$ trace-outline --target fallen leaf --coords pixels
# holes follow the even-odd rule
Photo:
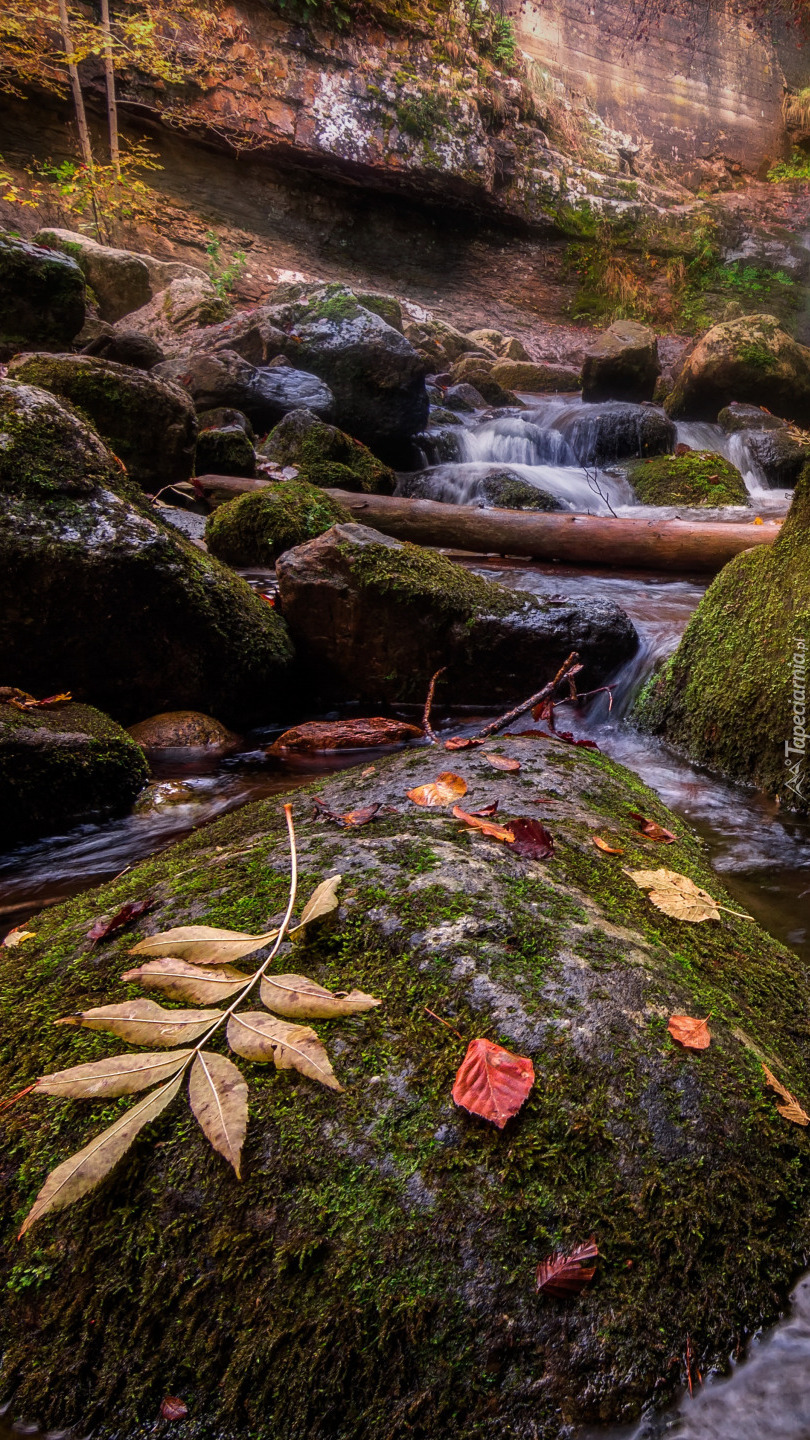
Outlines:
[[[130,950],[129,954],[182,959],[200,965],[213,965],[235,960],[252,953],[274,940],[279,932],[275,929],[262,935],[252,935],[199,925],[174,928],[143,940]]]
[[[698,924],[708,920],[720,921],[720,913],[716,902],[710,895],[695,884],[690,878],[665,869],[653,871],[627,872],[637,886],[650,891],[648,898],[658,909],[672,918]]]
[[[204,1133],[212,1145],[232,1166],[240,1179],[241,1152],[246,1131],[248,1115],[248,1087],[240,1071],[226,1056],[204,1050],[196,1055],[189,1078],[189,1097],[192,1110]]]
[[[436,781],[415,788],[407,792],[408,798],[420,806],[433,807],[445,806],[462,797],[467,793],[467,785],[463,778],[451,772],[441,772]]]
[[[363,749],[400,744],[423,737],[421,729],[409,723],[380,717],[328,722],[308,722],[287,730],[273,742],[266,753],[272,756],[294,751],[307,753],[348,749]]]
[[[147,900],[126,902],[110,919],[97,921],[89,931],[87,937],[93,944],[107,938],[112,933],[123,928],[151,909],[156,902],[152,899]]]
[[[182,1079],[182,1072],[166,1084],[146,1097],[81,1150],[53,1170],[47,1178],[21,1228],[18,1238],[22,1237],[38,1219],[50,1211],[65,1208],[86,1194],[101,1182],[128,1150],[142,1128],[161,1113],[177,1095]]]
[[[593,740],[585,738],[580,739],[576,738],[572,732],[555,732],[555,736],[551,737],[562,741],[577,748],[582,748],[598,752],[600,749],[599,745]]]
[[[465,1056],[455,1078],[452,1095],[455,1104],[493,1123],[500,1129],[520,1110],[530,1092],[534,1079],[534,1068],[530,1059],[512,1053],[484,1038],[477,1038],[470,1042]]]
[[[538,860],[546,860],[554,855],[554,841],[550,833],[539,820],[528,818],[519,818],[509,822],[510,829],[514,837],[514,852],[525,857]]]
[[[328,878],[320,883],[316,888],[305,907],[298,925],[292,928],[289,933],[291,936],[303,930],[312,923],[328,916],[338,909],[339,903],[337,892],[342,880],[342,875],[338,874]]]
[[[624,853],[623,848],[610,845],[608,841],[595,834],[592,838],[592,843],[600,850],[604,853],[614,855],[620,855]]]
[[[593,1235],[590,1240],[567,1254],[557,1253],[540,1262],[536,1276],[537,1288],[540,1292],[562,1298],[579,1294],[594,1277],[599,1252]]]
[[[123,973],[121,979],[127,982],[136,982],[147,988],[159,990],[170,999],[202,1004],[216,1003],[234,994],[250,980],[250,975],[228,966],[217,969],[210,967],[198,967],[172,957],[163,957]]]
[[[228,1043],[234,1051],[249,1060],[260,1063],[273,1062],[278,1070],[294,1069],[336,1091],[343,1089],[333,1072],[325,1047],[314,1030],[306,1026],[295,1025],[262,1012],[241,1012],[230,1017],[227,1030]]]
[[[15,948],[29,939],[35,938],[36,932],[27,931],[21,928],[15,927],[7,934],[2,943],[5,948]]]
[[[221,1017],[219,1010],[167,1010],[148,999],[137,999],[117,1004],[98,1007],[59,1019],[53,1023],[77,1028],[81,1027],[113,1034],[135,1044],[156,1044],[167,1047],[197,1039]]]
[[[376,772],[376,765],[370,765],[361,771],[361,777],[365,778]]]
[[[320,817],[349,828],[362,826],[370,821],[377,815],[381,808],[381,802],[346,813],[342,814],[333,811],[324,805],[318,797],[313,797]]]
[[[472,812],[467,812],[458,806],[454,806],[452,812],[454,817],[470,827],[479,831],[486,836],[507,843],[514,843],[514,835],[511,829],[488,823]]]
[[[499,806],[499,801],[496,800],[488,805],[473,811],[464,812],[475,818],[482,818],[492,816],[497,813]]]
[[[262,1003],[271,1011],[286,1018],[305,1019],[331,1019],[367,1011],[380,1005],[380,1000],[356,990],[340,995],[330,992],[308,978],[298,975],[266,975],[261,979],[260,990]]]
[[[72,702],[72,696],[70,692],[57,694],[38,700],[29,697],[24,700],[10,699],[5,702],[11,705],[18,710],[27,711],[43,708],[55,708]]]
[[[673,1015],[668,1022],[668,1031],[675,1042],[685,1048],[699,1051],[707,1049],[711,1042],[711,1035],[708,1028],[707,1020],[698,1019],[680,1015]]]
[[[677,838],[674,834],[638,812],[628,812],[630,817],[636,821],[640,832],[647,838],[660,843],[674,843]]]
[[[767,1066],[763,1064],[763,1071],[767,1085],[776,1091],[784,1103],[776,1106],[778,1111],[788,1121],[805,1127],[810,1123],[810,1118],[793,1095],[779,1082]]]
[[[176,1421],[185,1418],[188,1413],[188,1408],[182,1400],[174,1396],[165,1396],[161,1404],[160,1411],[161,1418],[168,1421]]]
[[[756,517],[753,522],[754,525],[762,525],[765,523],[761,517]]]
[[[117,1097],[137,1092],[165,1080],[182,1068],[193,1052],[190,1048],[170,1054],[125,1054],[87,1063],[40,1077],[33,1088],[33,1092],[69,1098]]]
[[[549,699],[545,699],[532,708],[531,714],[533,719],[538,722],[550,722],[553,727],[554,719],[555,702]]]
[[[449,751],[463,750],[484,745],[486,743],[486,738],[456,736],[450,738],[444,742],[444,748]]]
[[[492,753],[486,752],[483,758],[494,768],[500,771],[512,773],[517,773],[521,768],[521,763],[519,760]]]

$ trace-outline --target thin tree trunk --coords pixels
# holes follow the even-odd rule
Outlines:
[[[104,40],[104,58],[106,81],[110,156],[115,175],[116,183],[120,183],[121,176],[116,85],[112,42],[109,0],[101,0],[101,21]]]
[[[95,174],[91,142],[80,81],[77,68],[71,57],[73,53],[72,38],[66,0],[58,0],[59,19],[63,46],[64,47],[74,106],[81,154],[89,176],[92,205],[97,230],[100,235],[100,226],[95,194]]]

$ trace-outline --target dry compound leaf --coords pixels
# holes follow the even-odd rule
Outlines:
[[[248,1087],[240,1071],[226,1056],[203,1050],[196,1056],[189,1078],[189,1097],[192,1110],[206,1136],[212,1145],[232,1166],[238,1178],[240,1178],[241,1151],[246,1131],[248,1115]]]
[[[136,999],[118,1004],[98,1007],[56,1020],[56,1024],[102,1031],[115,1035],[135,1044],[154,1044],[167,1047],[196,1040],[220,1018],[222,1012],[215,1010],[166,1010],[150,999]]]
[[[613,846],[607,841],[600,836],[594,835],[591,842],[600,850],[604,853],[614,855],[620,855],[624,853],[623,848]]]
[[[708,1028],[707,1020],[680,1015],[673,1015],[668,1022],[668,1031],[675,1042],[685,1048],[698,1051],[707,1049],[711,1042],[711,1035]]]
[[[190,1048],[166,1054],[125,1054],[87,1063],[40,1077],[32,1092],[68,1098],[85,1098],[116,1097],[134,1093],[166,1080],[183,1068],[193,1052]]]
[[[332,1019],[367,1011],[380,1005],[381,1001],[354,989],[346,995],[336,995],[307,978],[299,975],[266,975],[261,980],[260,991],[262,1003],[275,1014],[294,1019]]]
[[[521,768],[521,762],[515,759],[493,753],[485,752],[483,758],[494,768],[500,771],[511,773],[517,773]]]
[[[514,843],[514,835],[511,829],[493,824],[479,817],[474,813],[465,811],[458,806],[454,806],[452,812],[454,817],[474,829],[491,838],[510,844]]]
[[[534,1081],[534,1068],[530,1059],[516,1055],[482,1037],[470,1042],[465,1056],[455,1078],[452,1095],[455,1104],[493,1123],[500,1129],[517,1113],[527,1098]]]
[[[558,1252],[539,1263],[536,1275],[537,1288],[540,1292],[562,1298],[579,1294],[582,1290],[594,1277],[596,1270],[596,1260],[599,1254],[594,1235],[589,1241],[581,1245],[568,1254]]]
[[[194,966],[181,959],[168,957],[151,961],[137,968],[124,972],[121,977],[124,981],[138,983],[147,988],[160,990],[168,999],[204,1004],[217,1003],[233,995],[250,980],[251,976],[228,965],[220,968]]]
[[[674,834],[638,812],[628,812],[630,817],[636,821],[640,832],[647,838],[660,843],[674,843],[677,838]]]
[[[792,1123],[805,1127],[810,1123],[810,1118],[796,1099],[776,1078],[767,1066],[763,1064],[763,1072],[767,1085],[779,1095],[783,1103],[777,1105],[778,1112],[786,1119]]]
[[[665,869],[653,871],[627,872],[640,888],[650,890],[648,898],[660,910],[672,918],[698,924],[708,920],[720,921],[720,913],[716,900],[695,884],[690,878]]]
[[[262,1012],[241,1012],[230,1017],[226,1036],[232,1049],[246,1059],[261,1063],[273,1062],[277,1069],[294,1069],[334,1090],[342,1091],[342,1087],[335,1076],[325,1048],[314,1030],[309,1027],[296,1025]]]
[[[204,926],[185,926],[174,928],[143,940],[130,950],[130,954],[148,956],[154,958],[171,957],[202,965],[213,965],[232,962],[261,948],[276,938],[278,933],[277,929],[262,935],[252,935]]]
[[[408,798],[418,805],[428,807],[441,807],[446,806],[463,797],[467,792],[467,785],[463,778],[451,772],[441,772],[436,781],[415,788],[407,792]]]
[[[104,1179],[129,1148],[142,1128],[161,1113],[177,1095],[182,1079],[182,1072],[131,1108],[116,1122],[82,1149],[51,1172],[39,1193],[19,1233],[19,1239],[47,1212],[67,1207],[90,1191]]]

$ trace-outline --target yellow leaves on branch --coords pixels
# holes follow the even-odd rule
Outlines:
[[[274,1063],[277,1069],[295,1069],[333,1090],[342,1091],[342,1087],[334,1074],[325,1048],[314,1030],[309,1027],[292,1024],[261,1012],[243,1012],[230,1018],[228,1029],[228,1041],[232,1049],[245,1058],[258,1063]]]
[[[191,1068],[189,1083],[189,1099],[192,1110],[204,1133],[212,1145],[233,1167],[240,1179],[241,1151],[246,1132],[248,1115],[248,1087],[237,1067],[226,1057],[210,1051],[198,1052]]]
[[[327,990],[305,977],[298,975],[266,975],[261,980],[260,993],[263,1004],[274,1013],[288,1018],[333,1019],[367,1011],[380,1005],[380,1000],[356,990],[343,994],[336,994]]]
[[[648,898],[658,909],[672,918],[693,923],[700,923],[708,920],[719,921],[721,910],[743,919],[751,918],[720,904],[707,892],[699,887],[688,877],[666,869],[660,869],[653,871],[630,871],[626,872],[639,888],[649,890]]]
[[[107,1032],[135,1044],[148,1044],[168,1047],[197,1039],[222,1017],[222,1012],[215,1010],[167,1010],[150,999],[138,999],[118,1004],[99,1007],[57,1020],[56,1024]]]

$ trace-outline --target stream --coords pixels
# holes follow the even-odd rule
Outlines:
[[[712,864],[736,900],[771,933],[810,961],[810,824],[781,813],[776,804],[755,791],[729,785],[689,764],[657,741],[636,731],[627,719],[633,698],[657,662],[674,650],[709,581],[704,578],[615,571],[595,573],[571,567],[467,556],[469,568],[510,587],[571,598],[598,598],[618,602],[635,622],[641,641],[639,651],[612,681],[613,706],[601,695],[585,711],[560,710],[559,727],[595,739],[603,752],[632,769],[700,833]],[[35,911],[116,875],[203,824],[251,800],[277,794],[338,769],[361,763],[379,751],[269,761],[263,751],[278,730],[251,733],[236,753],[223,760],[191,759],[187,752],[164,753],[151,784],[130,816],[32,843],[0,857],[0,934]],[[679,425],[678,441],[725,455],[742,471],[752,506],[714,511],[640,507],[625,479],[608,469],[585,469],[558,427],[576,421],[579,444],[587,445],[588,429],[601,407],[584,405],[575,397],[525,397],[529,409],[488,419],[470,415],[450,433],[456,459],[425,453],[435,499],[475,505],[482,475],[494,465],[505,465],[539,488],[552,492],[566,509],[584,512],[751,520],[753,514],[784,515],[791,492],[769,488],[748,451],[744,433],[728,437],[717,425]],[[668,1414],[655,1416],[630,1429],[592,1432],[578,1440],[652,1440],[668,1434],[700,1440],[810,1440],[810,1390],[805,1379],[810,1361],[810,1276],[797,1285],[790,1311],[768,1338],[755,1337],[745,1363],[732,1362],[730,1378],[711,1382]],[[442,714],[440,692],[433,723],[450,734],[473,728],[478,716]],[[12,1427],[10,1414],[0,1414],[0,1440],[37,1432],[35,1426]],[[266,585],[266,578],[250,576],[252,584]]]

